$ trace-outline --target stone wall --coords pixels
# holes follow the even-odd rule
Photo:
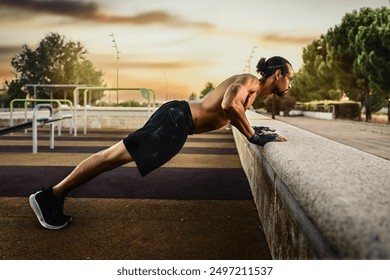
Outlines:
[[[269,126],[276,129],[279,134],[285,136],[289,141],[280,143],[269,143],[263,148],[251,144],[234,128],[234,134],[241,161],[250,183],[261,221],[274,259],[390,259],[390,162],[372,155],[335,142],[311,133],[248,111],[247,116],[252,125]]]

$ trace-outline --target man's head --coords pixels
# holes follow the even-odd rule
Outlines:
[[[279,56],[275,56],[268,59],[262,58],[259,61],[257,65],[257,71],[261,76],[260,80],[263,84],[268,78],[272,77],[274,80],[274,85],[273,93],[275,93],[279,96],[283,96],[288,90],[291,87],[293,79],[293,71],[291,63],[284,58]]]

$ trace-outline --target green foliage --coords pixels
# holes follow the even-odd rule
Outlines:
[[[376,110],[385,105],[386,99],[390,92],[390,80],[387,75],[390,71],[390,9],[385,7],[377,9],[365,8],[345,15],[340,24],[331,29],[319,39],[314,41],[303,50],[303,66],[295,76],[294,85],[290,92],[301,101],[306,101],[318,99],[339,99],[341,93],[345,91],[350,99],[357,101],[365,102],[366,110],[371,112],[371,107]]]
[[[14,92],[14,98],[26,98],[26,93],[22,88],[24,84],[20,81],[22,80],[15,79],[17,80],[7,81],[6,80],[5,84],[8,89],[7,88],[7,93],[11,91],[12,92]]]
[[[87,60],[85,57],[87,50],[82,46],[80,42],[67,41],[65,37],[55,33],[51,33],[41,40],[38,46],[35,50],[23,44],[21,53],[12,58],[11,64],[15,69],[19,76],[18,84],[23,85],[28,83],[33,84],[85,84],[99,86],[103,85],[103,73],[95,69],[91,61]],[[17,89],[10,87],[8,93],[11,99],[16,98],[19,94]],[[62,94],[59,89],[52,89],[53,98],[62,98]],[[42,98],[49,97],[44,89],[39,89],[37,98]],[[8,86],[13,82],[9,82]],[[95,100],[97,97],[93,97]]]
[[[103,107],[146,107],[148,106],[147,103],[142,103],[138,101],[134,100],[130,100],[128,101],[122,102],[118,104],[110,104],[106,102],[100,102],[99,105]]]
[[[300,110],[311,111],[317,111],[319,105],[321,105],[323,106],[325,111],[328,111],[329,109],[329,105],[348,104],[356,104],[360,107],[360,103],[359,102],[351,101],[347,101],[327,100],[313,100],[315,101],[305,102],[297,102],[296,105]]]
[[[264,100],[264,98],[258,98],[260,97],[256,98],[252,105],[254,109],[258,109],[263,108],[265,107]]]
[[[192,92],[189,98],[189,100],[196,100],[197,99],[197,95],[194,91],[193,94]]]
[[[214,85],[210,82],[207,82],[204,89],[202,90],[200,94],[200,98],[202,98],[210,92],[215,89]]]
[[[314,100],[316,101],[304,102],[296,102],[295,108],[300,110],[316,112],[327,112],[331,111],[330,105],[334,106],[336,118],[344,118],[356,120],[360,119],[361,104],[359,102],[351,101],[324,100]]]
[[[275,112],[277,115],[281,111],[286,112],[286,113],[293,109],[295,105],[296,101],[296,97],[290,95],[286,95],[282,97],[277,96],[274,94],[270,94],[264,101],[264,105],[268,112],[272,112],[272,109],[274,105],[275,105]],[[275,104],[273,104],[274,100]]]
[[[139,102],[134,100],[129,100],[131,101],[122,102],[117,105],[117,106],[122,107],[142,107],[140,106],[144,105]],[[116,106],[115,104],[114,106]]]

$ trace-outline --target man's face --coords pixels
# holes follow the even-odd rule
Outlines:
[[[293,78],[293,70],[292,68],[289,64],[287,65],[288,69],[288,73],[285,75],[284,75],[280,73],[280,78],[277,82],[276,86],[275,87],[274,93],[281,97],[285,95],[291,87],[292,86]]]

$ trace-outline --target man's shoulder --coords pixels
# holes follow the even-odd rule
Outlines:
[[[232,83],[236,82],[241,83],[254,80],[258,81],[258,78],[253,75],[248,73],[243,73],[245,74],[238,74],[231,76],[224,81],[230,81]]]
[[[259,84],[260,82],[258,78],[251,74],[239,74],[241,75],[237,75],[235,79],[235,82],[239,83],[243,85],[249,86],[251,87]]]
[[[256,76],[252,75],[254,74],[247,73],[243,73],[241,74],[236,74],[231,76],[230,78],[238,78],[236,79],[241,78],[256,78],[257,80]]]
[[[236,74],[238,75],[234,75],[227,78],[218,85],[215,89],[217,91],[221,89],[224,90],[231,85],[236,83],[248,86],[249,85],[253,85],[253,82],[259,81],[256,77],[251,74]]]

